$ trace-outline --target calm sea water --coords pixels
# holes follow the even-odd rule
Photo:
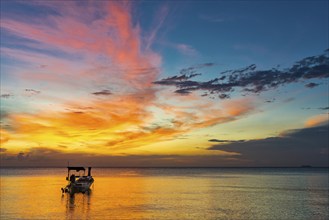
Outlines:
[[[1,214],[0,219],[157,219],[311,219],[329,219],[328,182],[328,169],[318,168],[293,169],[243,168],[224,168],[198,169],[194,168],[182,169],[143,169],[93,168],[95,183],[90,194],[76,194],[72,196],[62,194],[60,188],[66,185],[66,168],[38,169],[1,169],[1,186],[0,190],[1,202]]]

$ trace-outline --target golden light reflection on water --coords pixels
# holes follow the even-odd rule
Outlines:
[[[90,214],[91,194],[92,193],[88,193],[86,194],[73,194],[75,195],[63,194],[62,197],[62,205],[65,204],[65,208],[66,212],[65,215],[66,219],[77,219],[81,217],[79,216],[89,219],[91,218]]]
[[[60,188],[66,184],[64,172],[53,171],[50,175],[33,170],[29,170],[30,174],[10,175],[1,175],[1,219],[224,219],[306,219],[311,218],[324,219],[328,217],[327,207],[329,203],[326,195],[328,187],[328,179],[326,172],[312,173],[291,173],[251,172],[235,172],[185,169],[175,170],[156,169],[152,170],[126,169],[95,169],[95,183],[90,193],[70,195],[61,193]]]

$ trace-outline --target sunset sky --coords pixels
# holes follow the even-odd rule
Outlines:
[[[71,164],[88,166],[210,166],[298,166],[308,164],[315,166],[328,166],[328,81],[329,73],[328,38],[328,1],[129,1],[6,1],[1,1],[1,162],[1,166],[66,166],[68,160]]]

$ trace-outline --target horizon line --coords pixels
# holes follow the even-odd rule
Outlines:
[[[157,167],[137,166],[134,167],[130,166],[120,166],[116,167],[112,166],[104,167],[106,166],[92,166],[92,168],[103,168],[124,169],[173,169],[189,169],[187,168],[194,169],[208,169],[229,168],[240,168],[238,169],[245,168],[295,168],[328,168],[329,170],[329,166],[307,166],[301,165],[303,166],[214,166],[210,167],[202,166],[185,166],[187,167],[181,166],[182,167],[177,166],[169,167],[171,166],[166,167],[162,166]],[[7,169],[16,168],[21,169],[27,168],[25,169],[34,168],[67,168],[67,166],[17,166],[0,166],[0,169],[4,169],[3,168]],[[87,166],[80,166],[83,167],[89,167]]]

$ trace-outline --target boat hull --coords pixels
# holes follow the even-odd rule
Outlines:
[[[83,177],[79,178],[76,182],[70,182],[63,190],[63,191],[71,194],[78,193],[84,193],[90,191],[90,188],[94,181],[94,179],[93,178],[88,176],[89,177]]]

